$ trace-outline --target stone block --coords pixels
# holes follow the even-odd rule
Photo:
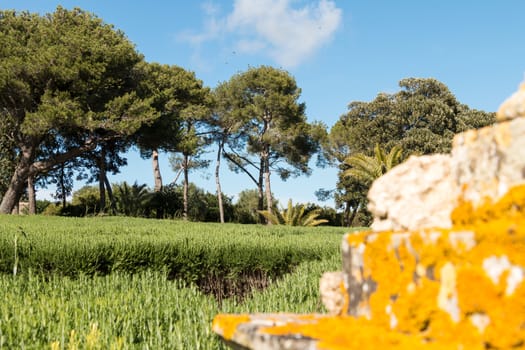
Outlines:
[[[386,231],[413,230],[426,227],[451,227],[450,214],[452,210],[456,205],[459,190],[452,176],[451,161],[450,155],[439,155],[426,156],[413,156],[403,163],[395,167],[374,182],[368,194],[369,203],[368,207],[374,218],[371,228],[375,231]]]
[[[343,279],[343,273],[339,271],[337,272],[326,272],[321,276],[320,281],[319,288],[322,302],[329,314],[338,315],[346,313],[348,300],[346,296],[346,291]]]
[[[475,206],[482,202],[487,197],[496,200],[500,198],[512,187],[520,184],[525,183],[525,158],[523,153],[525,149],[525,118],[519,118],[497,124],[477,130],[472,130],[456,135],[453,142],[452,157],[452,170],[455,181],[462,191],[461,195],[464,200],[472,202]]]

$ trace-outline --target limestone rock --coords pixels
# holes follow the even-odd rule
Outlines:
[[[462,191],[461,195],[465,201],[469,201],[476,205],[486,198],[496,201],[512,187],[521,184],[525,183],[525,157],[522,156],[525,149],[525,118],[519,118],[504,122],[498,123],[494,125],[477,130],[472,130],[456,135],[453,142],[452,157],[452,166],[454,180]]]
[[[347,310],[343,310],[345,303],[345,292],[343,282],[343,276],[342,272],[338,271],[339,272],[325,272],[322,276],[320,280],[320,289],[321,299],[324,305],[330,314],[336,315],[341,314]]]
[[[220,336],[224,342],[234,349],[279,350],[317,350],[317,340],[297,334],[295,335],[273,335],[265,332],[265,329],[282,326],[292,322],[303,324],[308,324],[317,321],[318,318],[326,317],[326,315],[308,315],[306,318],[296,314],[278,313],[273,314],[231,315],[219,315],[215,317],[212,328],[214,332]]]
[[[499,109],[496,115],[497,121],[504,121],[521,117],[525,117],[525,82],[520,85],[519,90],[512,95],[506,100],[502,104]]]
[[[447,228],[451,226],[450,214],[456,204],[459,190],[452,176],[451,165],[451,159],[449,155],[433,155],[429,156],[410,157],[407,161],[395,167],[374,182],[368,194],[369,202],[368,208],[375,218],[371,227],[373,231],[388,231],[411,230],[428,227],[442,227]]]

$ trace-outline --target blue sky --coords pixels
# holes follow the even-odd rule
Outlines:
[[[178,65],[193,71],[208,86],[212,87],[251,66],[270,65],[288,70],[302,89],[301,100],[306,103],[308,120],[321,120],[331,127],[346,110],[348,103],[355,101],[370,101],[380,92],[396,93],[399,80],[409,77],[433,77],[446,84],[460,102],[476,109],[495,111],[504,99],[514,92],[525,76],[525,29],[522,18],[525,11],[525,1],[517,0],[494,1],[454,0],[403,1],[379,0],[210,0],[206,1],[76,0],[0,0],[0,8],[44,13],[51,12],[59,5],[67,8],[78,7],[92,12],[125,33],[149,62]],[[273,175],[272,191],[283,204],[290,198],[297,202],[316,202],[314,191],[320,188],[334,188],[337,170],[313,168],[313,175],[283,182]],[[123,181],[145,183],[152,187],[153,179],[150,163],[133,152],[128,155],[128,164],[119,175],[109,177],[112,182]],[[226,168],[222,169],[223,191],[231,196],[254,186],[245,176],[233,174]],[[212,193],[215,186],[211,167],[206,173],[192,173],[190,180]],[[175,177],[168,164],[167,155],[160,158],[165,184]]]

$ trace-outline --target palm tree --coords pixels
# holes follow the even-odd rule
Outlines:
[[[327,220],[318,218],[321,212],[321,209],[314,209],[305,215],[305,204],[296,205],[294,206],[291,199],[289,199],[287,209],[276,210],[272,211],[265,210],[257,211],[262,215],[270,222],[277,225],[300,226],[304,226],[313,227],[329,221]]]
[[[127,216],[143,216],[145,212],[145,209],[152,197],[152,193],[150,192],[145,184],[139,185],[136,181],[131,187],[126,181],[116,186],[117,207],[121,213]]]
[[[397,146],[392,147],[388,155],[385,150],[380,147],[377,143],[374,149],[374,156],[368,156],[362,153],[355,154],[345,159],[344,163],[351,168],[344,171],[343,176],[347,177],[351,176],[356,178],[367,184],[371,184],[372,182],[403,161],[402,149]]]

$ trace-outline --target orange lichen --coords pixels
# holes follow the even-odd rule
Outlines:
[[[462,200],[452,214],[453,227],[449,229],[428,229],[410,233],[383,232],[379,233],[362,232],[347,236],[346,243],[362,256],[363,266],[354,266],[359,272],[359,283],[374,282],[374,290],[367,289],[359,301],[361,307],[367,310],[367,317],[307,315],[278,326],[260,328],[262,332],[275,335],[300,335],[317,340],[317,349],[412,349],[424,346],[428,349],[511,349],[525,348],[525,232],[525,184],[513,188],[497,202],[486,200],[476,205]],[[232,337],[238,324],[249,320],[249,316],[237,316],[231,319],[220,319],[213,322],[225,333],[224,338]],[[349,298],[343,284],[341,288]],[[347,299],[343,310],[347,310]]]
[[[212,324],[212,328],[216,333],[220,334],[223,338],[227,340],[231,340],[235,333],[238,326],[243,323],[250,321],[250,316],[246,314],[235,315],[219,314],[214,319]]]
[[[494,220],[503,218],[507,220],[512,219],[523,219],[525,212],[525,185],[519,185],[514,187],[495,203],[489,198],[485,198],[480,204],[475,205],[470,202],[460,199],[457,207],[451,212],[451,218],[455,227],[460,226],[482,224]]]
[[[317,349],[335,350],[352,349],[357,348],[362,350],[371,349],[417,349],[423,347],[430,350],[462,348],[475,349],[484,349],[483,345],[478,345],[469,341],[462,342],[450,341],[440,343],[431,341],[422,334],[414,336],[401,332],[393,331],[376,325],[375,322],[360,318],[360,319],[349,316],[340,316],[338,317],[318,317],[315,321],[306,324],[298,322],[290,322],[284,325],[262,328],[261,332],[274,335],[299,335],[317,340]]]
[[[367,300],[372,322],[383,329],[390,328],[408,334],[426,336],[429,341],[439,343],[457,341],[463,344],[476,344],[481,347],[507,348],[525,345],[525,282],[519,281],[512,294],[508,296],[510,268],[496,267],[501,270],[497,281],[492,281],[484,264],[489,259],[503,259],[516,268],[525,265],[525,185],[514,187],[496,203],[488,200],[476,206],[468,202],[461,202],[451,215],[455,226],[451,229],[436,229],[414,232],[409,235],[390,232],[380,232],[372,242],[365,243],[363,277],[373,279],[377,284],[376,289]],[[440,270],[448,263],[455,272],[454,283],[447,294],[441,296],[440,306],[438,294],[443,282]],[[355,242],[367,242],[366,238],[354,237],[347,243],[355,247]],[[525,274],[521,269],[517,268],[518,274]],[[397,240],[392,237],[397,234]]]

